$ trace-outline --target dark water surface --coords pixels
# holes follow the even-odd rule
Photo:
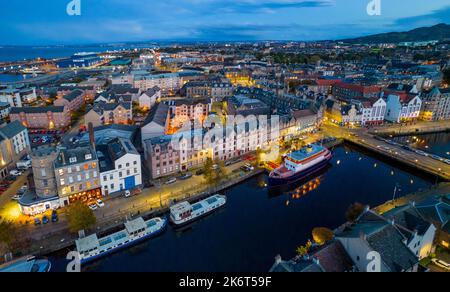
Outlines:
[[[330,167],[321,174],[297,185],[281,190],[270,190],[265,187],[266,175],[256,177],[232,188],[227,191],[228,201],[226,208],[195,223],[187,230],[175,232],[170,226],[166,233],[157,238],[132,248],[108,257],[85,268],[86,271],[195,271],[239,272],[243,271],[260,272],[267,272],[274,262],[274,257],[280,253],[285,260],[294,256],[296,247],[305,243],[311,236],[312,229],[316,227],[336,228],[345,222],[345,211],[351,203],[358,202],[375,206],[393,198],[394,186],[398,183],[403,187],[400,196],[417,190],[430,187],[432,182],[395,167],[351,148],[340,147],[335,150],[335,155]],[[62,255],[51,257],[55,270],[64,271],[66,263]]]

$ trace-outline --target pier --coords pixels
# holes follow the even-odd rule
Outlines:
[[[326,125],[324,128],[325,132],[338,138],[344,139],[347,142],[356,145],[372,152],[383,156],[393,161],[400,163],[409,167],[428,174],[444,181],[450,181],[450,165],[430,157],[423,156],[411,151],[406,150],[398,146],[389,144],[381,140],[376,139],[376,137],[363,129],[350,129],[340,128],[336,126]],[[433,127],[423,128],[429,130],[434,129],[435,133],[439,128],[441,133],[448,123],[442,123],[442,125],[438,125],[434,124]],[[392,132],[392,128],[386,128],[385,133]],[[377,134],[381,134],[379,130]],[[408,131],[411,131],[411,126]],[[404,135],[407,135],[405,130]]]

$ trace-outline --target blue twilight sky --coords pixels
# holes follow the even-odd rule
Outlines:
[[[443,22],[450,23],[450,0],[382,0],[382,16],[369,16],[365,10],[370,0],[81,0],[82,16],[67,16],[66,7],[70,0],[1,0],[0,35],[0,45],[80,44],[131,41],[168,40],[195,40],[228,41],[235,40],[310,40],[337,39],[390,31],[401,31],[423,26],[428,26]]]

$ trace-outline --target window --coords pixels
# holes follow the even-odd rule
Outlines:
[[[73,183],[74,181],[72,176],[70,176],[69,179],[69,183]]]
[[[90,179],[90,175],[88,171],[85,175],[86,180],[89,180]]]
[[[70,159],[69,157],[69,162],[72,163],[76,163],[77,162],[77,158],[75,157],[71,157]]]
[[[41,176],[45,177],[46,175],[46,170],[45,169],[41,169]]]
[[[103,176],[103,180],[106,181],[107,181],[107,176],[105,176],[107,175]]]
[[[60,176],[64,175],[64,170],[63,169],[59,169],[59,171],[58,171]]]
[[[97,175],[97,171],[94,171],[93,173],[93,177],[96,178],[97,178],[98,174]]]
[[[114,189],[114,184],[111,184],[110,189]]]
[[[65,179],[60,179],[60,185],[64,186],[65,184]]]
[[[77,175],[77,179],[79,183],[82,179],[81,175]]]
[[[133,164],[136,165],[137,165],[137,161],[134,161]]]
[[[68,168],[67,171],[67,173],[71,174],[72,172],[72,168]]]
[[[138,169],[136,168],[134,168],[134,173],[137,174],[138,173]]]
[[[119,167],[120,170],[122,168],[122,164],[119,164],[118,168]]]
[[[122,178],[122,172],[119,172],[119,177]]]
[[[130,165],[130,163],[126,163],[126,167],[129,167]]]

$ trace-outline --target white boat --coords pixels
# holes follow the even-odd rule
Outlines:
[[[228,199],[224,196],[217,194],[206,199],[191,205],[189,202],[185,201],[170,207],[170,219],[173,224],[177,226],[182,226],[190,223],[193,221],[209,214],[225,205]]]
[[[33,256],[25,257],[0,265],[0,273],[43,273],[51,271],[51,262],[43,257],[39,259]]]
[[[326,167],[333,156],[330,150],[320,145],[312,144],[298,151],[288,154],[285,158],[284,164],[270,173],[269,178],[269,185],[276,186],[284,185],[293,183],[305,178],[318,172]]]
[[[76,241],[76,248],[82,265],[93,261],[122,249],[139,243],[145,240],[158,235],[164,231],[167,225],[167,219],[163,218],[154,218],[145,222],[142,217],[125,223],[125,229],[121,231],[99,239],[96,234],[87,237],[81,238]]]

